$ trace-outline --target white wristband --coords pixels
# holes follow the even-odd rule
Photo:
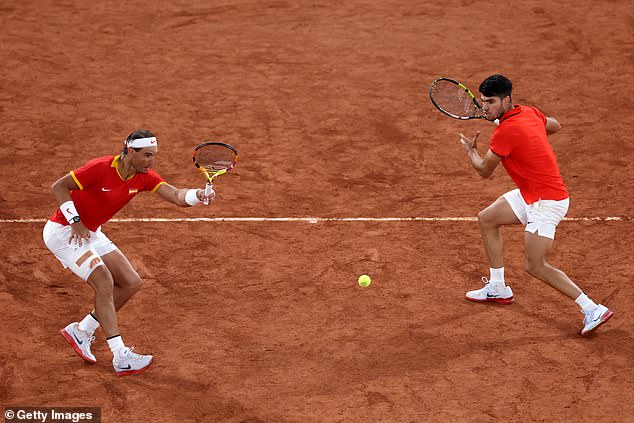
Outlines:
[[[79,221],[79,216],[73,201],[71,200],[65,202],[60,205],[60,209],[62,213],[69,223],[70,224],[75,223]]]
[[[186,194],[185,197],[185,202],[191,206],[195,206],[201,203],[201,200],[198,199],[197,193],[198,189],[189,189]]]

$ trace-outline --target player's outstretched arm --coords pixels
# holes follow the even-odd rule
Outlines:
[[[547,117],[546,124],[546,131],[547,135],[553,134],[557,132],[561,129],[561,125],[556,119],[551,117]]]
[[[166,183],[162,183],[159,187],[156,192],[163,199],[181,207],[188,207],[200,204],[205,198],[205,189],[180,189]],[[215,193],[213,193],[207,198],[212,202],[216,194]]]

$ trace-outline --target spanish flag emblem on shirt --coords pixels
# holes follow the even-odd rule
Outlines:
[[[129,188],[129,195],[137,194],[138,193],[138,189],[134,188]]]

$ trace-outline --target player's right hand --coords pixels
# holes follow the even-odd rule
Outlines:
[[[209,203],[214,201],[216,195],[214,190],[210,188],[205,188],[207,189],[200,189],[197,191],[197,195],[198,199],[204,203],[202,204],[208,205]]]
[[[87,229],[83,223],[80,221],[75,223],[71,224],[71,234],[69,240],[69,245],[76,245],[80,247],[86,242],[88,242],[91,236],[90,230]]]

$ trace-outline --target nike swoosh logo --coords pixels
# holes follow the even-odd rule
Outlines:
[[[496,298],[501,296],[501,294],[493,294],[487,293],[487,298]]]
[[[120,369],[125,370],[129,370],[131,369],[131,365],[129,364],[126,366],[128,367],[116,366]]]
[[[73,332],[73,336],[76,341],[79,345],[82,345],[83,343],[83,341],[81,341],[77,338],[75,334]]]
[[[104,187],[103,189],[102,187],[102,191],[104,192],[108,192],[113,190],[109,189],[108,189]]]

